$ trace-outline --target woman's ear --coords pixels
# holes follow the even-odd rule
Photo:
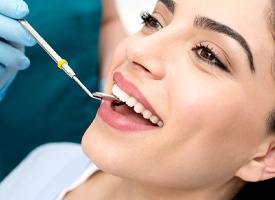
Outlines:
[[[275,177],[275,147],[274,147],[270,149],[269,149],[264,156],[260,157],[256,157],[245,165],[240,168],[235,175],[245,181],[250,182],[256,182],[265,180],[270,179]]]

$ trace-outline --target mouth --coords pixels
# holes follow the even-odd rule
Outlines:
[[[159,127],[163,127],[163,122],[151,111],[147,108],[134,97],[128,94],[121,89],[119,88],[117,84],[113,84],[112,91],[113,95],[117,97],[120,101],[121,102],[115,101],[112,104],[112,109],[116,112],[127,117],[133,121],[147,125],[155,126]]]

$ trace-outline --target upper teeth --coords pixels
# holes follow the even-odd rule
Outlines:
[[[140,113],[145,119],[149,119],[153,124],[157,124],[160,127],[164,126],[162,121],[158,119],[158,117],[154,115],[148,110],[139,102],[135,98],[130,96],[119,88],[117,85],[118,84],[114,84],[112,89],[112,93],[119,98],[119,100],[126,103],[129,107],[133,107],[133,108],[136,113]]]

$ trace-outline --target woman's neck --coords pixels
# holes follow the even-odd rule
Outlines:
[[[228,190],[224,190],[224,188],[228,188],[223,186],[223,190],[213,190],[208,188],[197,190],[192,190],[185,191],[177,189],[171,188],[166,188],[156,187],[140,183],[119,178],[105,173],[100,171],[93,175],[85,182],[65,196],[64,200],[69,200],[73,199],[86,200],[94,199],[109,200],[109,199],[116,200],[141,200],[139,199],[148,200],[168,200],[166,199],[181,200],[221,200],[232,199],[232,192],[225,192],[228,191],[232,191],[232,189],[229,185]]]

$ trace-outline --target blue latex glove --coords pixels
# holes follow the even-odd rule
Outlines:
[[[17,74],[18,70],[22,70],[27,68],[30,64],[29,60],[24,54],[24,46],[32,46],[37,43],[34,38],[22,27],[16,19],[20,19],[24,18],[29,12],[28,6],[24,1],[20,0],[0,0],[0,62],[0,101],[2,100],[9,86]]]

